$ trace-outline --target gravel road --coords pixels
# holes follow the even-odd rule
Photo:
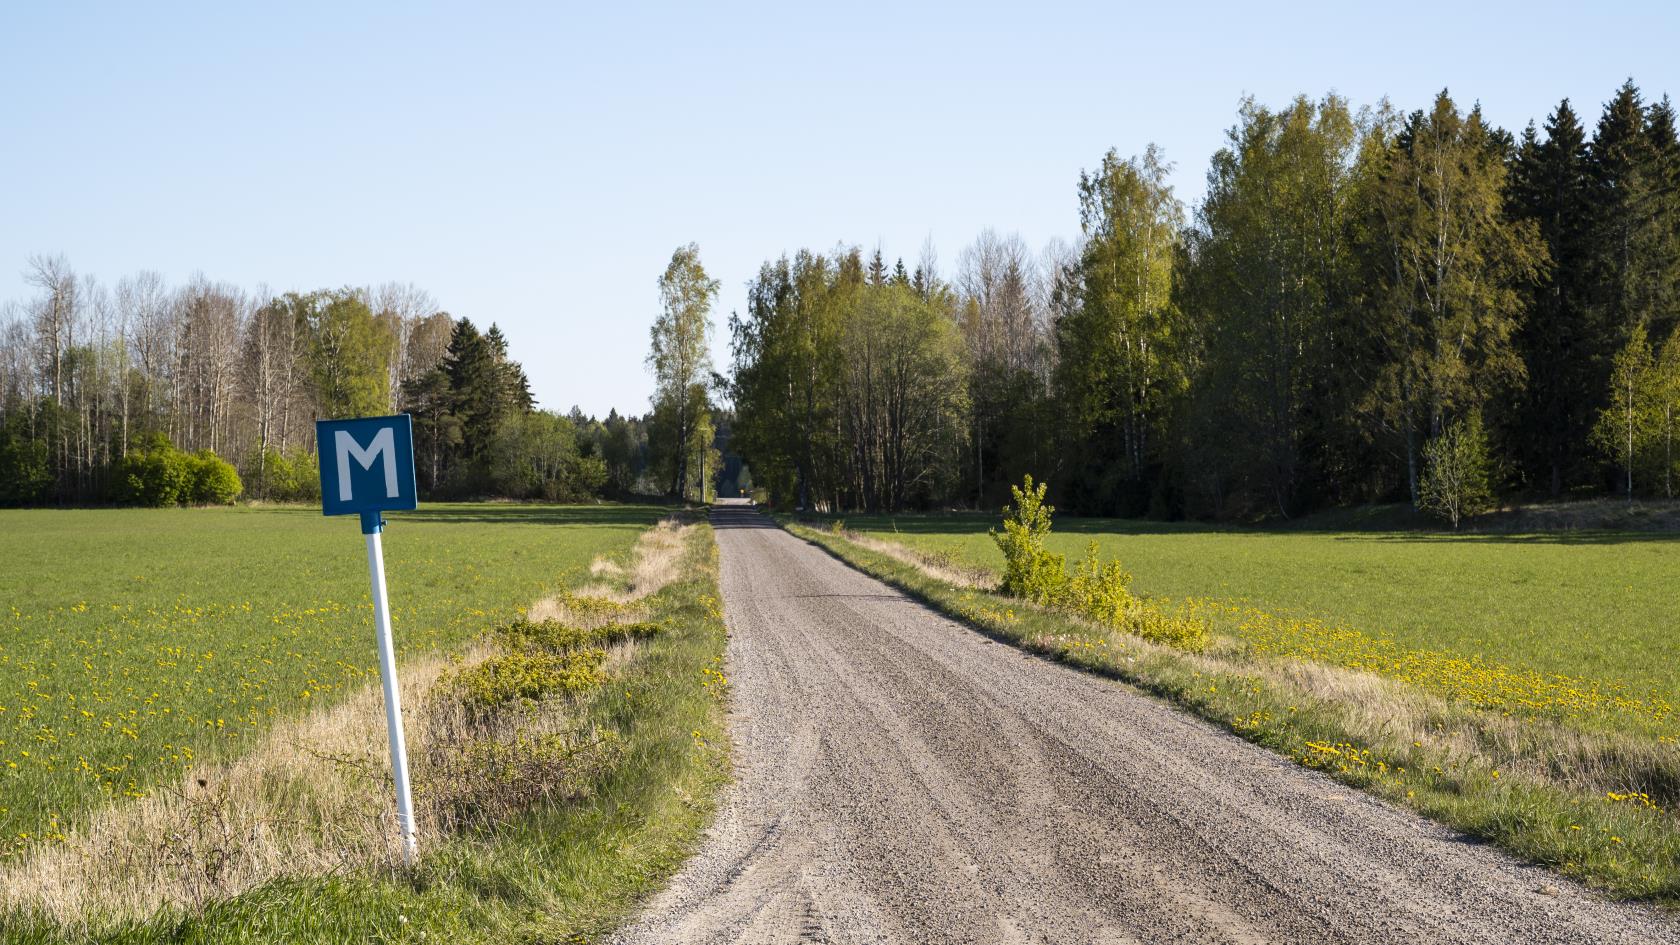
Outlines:
[[[615,941],[622,943],[1239,943],[1680,943],[1680,922],[1655,910],[1606,902],[1573,884],[1299,767],[1116,683],[1030,657],[950,621],[782,531],[748,508],[721,508],[713,515],[721,554],[738,777],[700,851]]]

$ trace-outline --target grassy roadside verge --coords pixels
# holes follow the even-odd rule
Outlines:
[[[1680,705],[1680,676],[1672,667],[1673,561],[1680,533],[1640,531],[1443,532],[1381,527],[1387,520],[1354,519],[1349,511],[1320,513],[1285,525],[1259,527],[1058,516],[1045,548],[1077,562],[1093,540],[1104,557],[1125,562],[1137,591],[1153,598],[1206,599],[1289,617],[1314,618],[1384,636],[1404,648],[1480,655],[1514,670],[1588,678]],[[966,568],[1001,575],[1005,560],[987,533],[999,523],[996,512],[846,517],[845,529],[944,557]]]
[[[725,638],[717,589],[716,551],[708,525],[685,526],[671,578],[644,598],[629,593],[636,569],[607,563],[589,587],[561,596],[550,631],[572,621],[588,634],[568,636],[554,653],[540,654],[532,641],[542,633],[497,631],[479,654],[441,672],[429,693],[416,694],[413,711],[438,713],[433,732],[467,732],[468,739],[434,745],[427,775],[427,743],[410,735],[418,791],[430,776],[433,820],[420,866],[405,870],[388,856],[354,859],[322,872],[289,872],[224,896],[214,886],[211,864],[252,837],[236,835],[222,848],[202,842],[187,852],[198,859],[179,868],[206,877],[205,896],[137,916],[113,900],[67,924],[23,909],[0,914],[0,939],[9,942],[581,942],[611,929],[683,861],[710,816],[717,790],[728,777],[721,666]],[[540,669],[562,662],[586,668],[552,684],[519,675],[517,700],[460,682],[499,658],[516,670]],[[312,791],[337,778],[365,778],[367,773],[328,763],[309,779]],[[304,825],[323,848],[339,841],[325,822]],[[449,728],[464,717],[474,720],[471,728]],[[374,792],[381,813],[389,795]]]
[[[1553,719],[1480,710],[1377,675],[1304,661],[1271,657],[1221,638],[1200,655],[1176,650],[991,592],[980,585],[939,577],[940,564],[841,533],[783,522],[790,531],[850,564],[1003,642],[1125,682],[1177,704],[1277,753],[1586,883],[1613,897],[1680,905],[1680,826],[1673,813],[1675,745],[1639,735],[1578,729]]]

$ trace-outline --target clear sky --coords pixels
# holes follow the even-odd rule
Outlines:
[[[1442,86],[1515,132],[1569,95],[1588,120],[1630,75],[1651,96],[1680,92],[1680,15],[1673,4],[1428,3],[1388,4],[1120,4],[805,4],[773,4],[268,4],[6,3],[0,22],[0,300],[26,295],[21,271],[29,254],[56,253],[107,282],[141,268],[282,290],[401,281],[427,288],[450,313],[501,324],[544,407],[645,411],[652,382],[643,365],[658,276],[676,245],[694,240],[723,288],[716,317],[719,367],[727,359],[727,320],[761,261],[804,246],[875,245],[911,264],[930,236],[948,275],[960,250],[983,226],[1018,232],[1032,245],[1077,235],[1075,180],[1111,146],[1128,156],[1157,141],[1176,164],[1175,186],[1191,202],[1244,93],[1271,105],[1335,89],[1359,106],[1386,96],[1404,110],[1425,106]]]

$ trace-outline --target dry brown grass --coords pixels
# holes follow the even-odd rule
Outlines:
[[[880,539],[861,533],[843,531],[842,536],[860,546],[916,568],[927,576],[965,589],[992,590],[997,584],[997,577],[986,569],[964,566],[948,556],[926,553],[912,549],[898,543]]]
[[[1544,717],[1512,715],[1457,705],[1415,687],[1371,673],[1310,662],[1248,657],[1232,653],[1209,661],[1208,671],[1253,675],[1278,690],[1337,706],[1339,723],[1355,741],[1369,745],[1428,747],[1429,753],[1459,764],[1482,762],[1501,771],[1592,794],[1641,790],[1668,804],[1680,795],[1680,760],[1672,746],[1644,735],[1601,728],[1585,728]]]
[[[167,904],[191,907],[250,888],[283,875],[332,872],[353,865],[397,862],[396,823],[391,801],[382,691],[369,685],[332,706],[273,727],[250,753],[234,761],[201,766],[177,783],[134,802],[111,804],[62,843],[40,846],[0,868],[0,908],[38,912],[66,925],[91,914],[138,919]],[[405,662],[401,672],[408,703],[404,731],[411,745],[426,745],[438,736],[427,725],[429,714],[416,711],[450,663],[441,656]],[[430,826],[422,815],[418,826],[423,838]]]
[[[104,920],[140,919],[167,905],[193,909],[285,876],[320,875],[353,868],[400,868],[381,687],[371,685],[349,694],[342,702],[275,725],[250,752],[236,759],[200,766],[176,784],[161,787],[145,798],[109,805],[61,842],[39,846],[0,865],[0,910],[32,913],[76,929],[94,915]],[[455,658],[432,655],[403,662],[404,728],[413,770],[417,831],[422,845],[438,832],[496,820],[538,800],[558,798],[583,789],[582,773],[607,762],[617,747],[602,733],[580,729],[569,699],[551,699],[488,719],[470,716],[440,681],[491,656],[487,642]],[[596,576],[613,578],[533,605],[531,619],[587,619],[598,625],[621,617],[640,600],[679,578],[689,527],[666,522],[640,537],[628,567],[598,561]],[[632,657],[631,643],[614,645],[610,664],[618,666]]]
[[[590,776],[610,765],[621,747],[614,733],[594,729],[580,722],[573,697],[555,696],[510,706],[491,714],[470,710],[445,681],[429,690],[415,715],[427,737],[417,742],[419,748],[413,752],[415,810],[420,827],[433,837],[472,827],[492,827],[537,803],[583,796],[588,790]]]
[[[1106,634],[1115,652],[1124,651],[1139,659],[1170,654],[1175,661],[1206,676],[1235,675],[1254,677],[1278,694],[1288,694],[1302,704],[1322,703],[1336,706],[1338,722],[1353,742],[1402,750],[1407,746],[1427,747],[1429,755],[1452,764],[1484,763],[1511,774],[1597,795],[1638,790],[1667,805],[1680,799],[1680,755],[1673,746],[1641,734],[1601,729],[1586,729],[1544,717],[1518,716],[1455,705],[1437,695],[1373,673],[1307,661],[1252,657],[1239,641],[1223,638],[1204,655],[1176,652],[1142,639],[1082,621],[1091,633]]]
[[[642,534],[638,540],[628,566],[600,556],[591,564],[591,574],[596,580],[574,591],[546,598],[533,605],[527,616],[532,621],[552,620],[589,627],[597,625],[603,620],[602,608],[575,604],[579,598],[630,607],[679,578],[687,541],[693,527],[668,518]]]

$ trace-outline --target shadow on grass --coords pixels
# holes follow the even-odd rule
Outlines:
[[[1647,531],[1584,530],[1574,531],[1515,533],[1477,532],[1339,534],[1333,537],[1337,541],[1399,544],[1444,544],[1578,545],[1584,546],[1644,543],[1666,543],[1680,540],[1680,533]]]
[[[1468,530],[1453,532],[1403,508],[1381,507],[1369,510],[1333,510],[1296,521],[1254,525],[1202,522],[1172,522],[1056,515],[1055,533],[1079,535],[1197,535],[1258,538],[1314,535],[1344,542],[1435,544],[1604,545],[1680,541],[1680,532],[1636,529],[1566,529],[1526,531]],[[815,517],[809,519],[820,524],[840,518],[853,530],[910,535],[983,535],[1000,524],[1001,515],[971,512]]]
[[[820,525],[841,518],[849,529],[886,533],[897,532],[909,535],[984,535],[988,530],[1000,527],[1002,514],[966,512],[914,513],[894,516],[876,515],[809,516],[798,520]],[[1146,534],[1150,535],[1187,534],[1251,535],[1285,534],[1299,529],[1245,526],[1225,523],[1175,522],[1105,518],[1085,518],[1057,513],[1053,529],[1058,533],[1087,534]]]
[[[472,523],[506,525],[570,526],[650,526],[676,509],[675,505],[646,504],[552,505],[496,502],[423,504],[416,510],[386,513],[387,521],[435,524]],[[252,512],[259,514],[320,515],[318,507],[294,506],[253,507]]]

